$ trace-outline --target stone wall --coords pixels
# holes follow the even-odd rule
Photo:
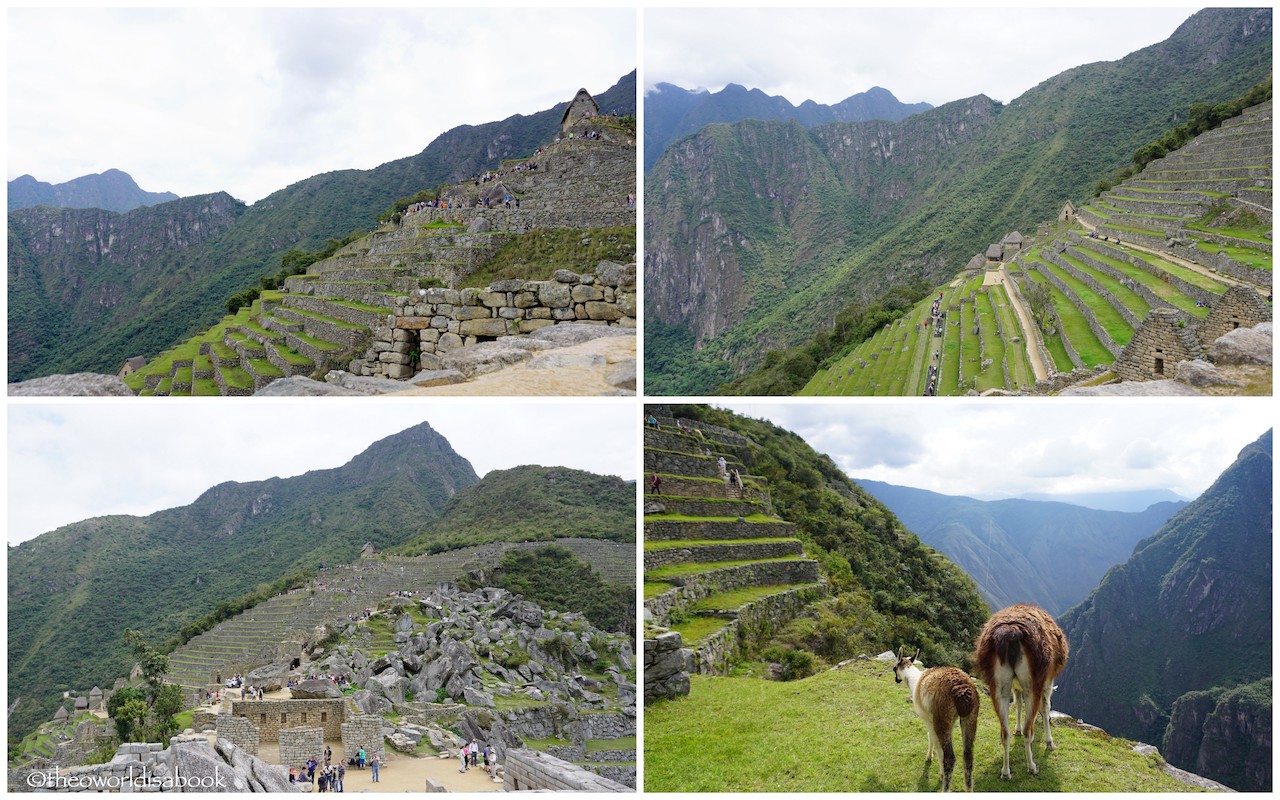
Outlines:
[[[343,699],[324,699],[320,700],[291,700],[237,701],[232,703],[232,714],[249,720],[258,730],[261,741],[277,741],[280,730],[301,726],[315,726],[322,729],[326,740],[337,740],[341,738],[341,725],[345,719],[347,701]]]
[[[745,642],[761,641],[767,631],[775,630],[782,624],[798,615],[801,610],[825,594],[825,587],[800,587],[766,597],[737,609],[737,618],[730,620],[724,628],[703,640],[695,653],[696,668],[700,674],[724,674],[737,659],[744,654]]]
[[[1213,302],[1210,312],[1200,323],[1197,329],[1197,337],[1202,347],[1208,349],[1217,338],[1239,327],[1250,327],[1272,319],[1272,311],[1264,298],[1253,288],[1241,286],[1233,286]]]
[[[1137,316],[1129,307],[1122,302],[1094,276],[1070,263],[1062,254],[1050,252],[1043,255],[1046,260],[1057,266],[1095,292],[1111,306],[1130,327],[1136,328],[1142,323]],[[1139,285],[1131,281],[1126,276],[1119,279],[1124,284],[1132,283]],[[1070,255],[1074,258],[1080,259],[1079,251],[1073,251]],[[1168,304],[1156,304],[1158,308]]]
[[[574,764],[537,751],[525,749],[514,749],[507,752],[505,768],[504,791],[574,791],[597,792],[628,792],[632,790],[625,785],[602,777]]]
[[[252,755],[257,755],[260,742],[259,730],[246,718],[224,713],[216,716],[216,733],[218,738],[233,742],[236,746]]]
[[[1077,309],[1099,341],[1113,356],[1118,357],[1122,348],[1111,336],[1099,322],[1091,308],[1060,278],[1052,272],[1047,270],[1039,270],[1046,280],[1060,290]],[[1036,269],[1036,265],[1028,265],[1030,269]]]
[[[644,554],[644,570],[650,570],[664,566],[693,561],[757,560],[774,558],[790,555],[799,555],[802,551],[802,546],[798,541],[792,542],[766,542],[719,545],[714,544],[646,550]]]
[[[354,715],[349,721],[341,724],[341,737],[344,752],[350,757],[363,747],[367,756],[377,753],[381,756],[385,754],[382,718],[376,715]]]
[[[482,289],[424,289],[415,297],[398,297],[385,325],[375,328],[371,348],[361,357],[352,361],[349,368],[354,374],[400,379],[411,377],[418,369],[440,369],[442,355],[466,346],[503,337],[525,335],[558,322],[570,321],[635,328],[637,313],[635,264],[624,266],[601,261],[594,273],[579,274],[568,270],[557,270],[551,281],[503,280]]]
[[[1196,359],[1202,352],[1194,332],[1194,327],[1187,324],[1186,317],[1179,312],[1167,309],[1156,309],[1151,312],[1118,357],[1111,370],[1125,381],[1141,381],[1171,379],[1175,376],[1177,366],[1180,361]]]
[[[786,537],[794,536],[796,532],[796,524],[781,521],[769,522],[749,522],[740,518],[734,521],[694,520],[682,521],[647,520],[644,527],[646,541],[664,541],[685,539],[702,540],[739,540],[765,536]]]
[[[322,728],[298,726],[300,727],[280,729],[278,732],[280,763],[287,767],[296,768],[304,767],[308,759],[315,759],[322,765],[325,746],[325,732]]]
[[[671,631],[658,634],[655,638],[644,638],[643,657],[643,698],[646,705],[658,699],[688,695],[690,690],[690,674],[694,668],[694,654],[692,650],[684,647],[681,635],[677,632]]]
[[[672,610],[685,608],[710,595],[756,586],[811,583],[819,581],[819,567],[816,561],[806,559],[794,561],[768,561],[723,568],[671,580],[680,585],[644,602],[657,624],[665,624]]]

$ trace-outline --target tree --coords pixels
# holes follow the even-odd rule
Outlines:
[[[181,712],[184,704],[184,697],[180,686],[172,684],[166,684],[161,688],[151,709],[155,722],[155,738],[161,741],[166,741],[169,737],[178,732],[178,725],[175,718],[177,714]]]
[[[140,632],[128,628],[124,635],[125,642],[132,648],[140,666],[144,679],[148,685],[148,705],[154,705],[160,694],[163,684],[163,677],[169,670],[170,664],[168,656],[157,651],[148,644]]]
[[[140,687],[122,687],[114,692],[107,702],[106,706],[109,716],[115,720],[117,732],[122,741],[130,741],[135,730],[139,728],[147,713],[146,695]]]

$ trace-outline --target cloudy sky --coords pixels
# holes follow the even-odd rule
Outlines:
[[[1061,398],[1048,401],[993,401],[817,403],[764,404],[752,403],[715,403],[747,416],[767,419],[798,434],[817,450],[830,456],[848,475],[948,494],[990,499],[1025,496],[1164,489],[1190,499],[1204,492],[1245,446],[1264,434],[1274,419],[1274,404],[1265,398],[1144,399],[1127,402]]]
[[[8,403],[8,541],[11,545],[68,523],[104,514],[145,514],[190,503],[209,487],[228,480],[246,482],[341,466],[374,442],[425,421],[448,440],[455,451],[469,460],[477,474],[527,464],[566,466],[633,480],[636,476],[639,410],[626,399],[561,400],[466,398],[436,398],[429,403],[383,398],[376,403],[331,398],[327,401],[151,403],[101,401],[28,404]]]
[[[635,8],[601,9],[385,9],[38,9],[8,9],[8,180],[26,174],[54,184],[115,167],[131,174],[143,189],[187,196],[224,190],[248,203],[317,173],[349,168],[367,169],[419,152],[439,134],[460,124],[478,124],[539,111],[571,99],[579,87],[601,93],[637,66]]]
[[[659,82],[717,91],[732,82],[785,97],[796,105],[807,99],[829,105],[877,85],[890,90],[901,102],[940,104],[981,94],[1006,103],[1041,82],[1075,66],[1093,62],[1117,60],[1134,51],[1166,39],[1195,9],[1079,7],[1072,8],[726,9],[647,9],[644,18],[644,82],[649,88]]]

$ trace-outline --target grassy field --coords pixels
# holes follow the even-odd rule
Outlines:
[[[646,709],[644,730],[645,792],[931,792],[940,789],[938,757],[927,766],[924,759],[927,743],[923,722],[912,712],[905,686],[894,683],[888,662],[862,661],[800,681],[781,683],[750,677],[712,678],[694,675],[690,697],[658,702]],[[979,718],[974,775],[975,791],[1044,791],[1111,792],[1187,791],[1191,788],[1161,773],[1159,758],[1133,753],[1131,743],[1073,725],[1054,725],[1056,749],[1046,755],[1041,732],[1032,746],[1041,773],[1029,776],[1020,739],[1011,750],[1012,781],[1000,780],[1001,757],[997,721],[985,695]],[[957,733],[957,769],[952,785],[963,789],[963,768]]]

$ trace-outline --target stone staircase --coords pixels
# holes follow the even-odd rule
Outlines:
[[[442,583],[456,581],[474,570],[495,565],[509,548],[536,548],[548,543],[495,543],[422,556],[380,556],[324,570],[305,587],[275,597],[222,622],[210,630],[195,637],[171,653],[168,680],[186,688],[202,690],[218,676],[246,672],[276,659],[281,643],[314,641],[317,626],[353,620],[393,591],[428,592]],[[634,544],[565,537],[553,542],[570,550],[597,570],[606,581],[635,586]]]
[[[581,123],[575,128],[578,138],[557,140],[527,159],[505,162],[492,182],[463,181],[440,192],[451,208],[426,208],[388,222],[308,268],[307,274],[286,278],[283,291],[264,291],[259,301],[156,359],[126,382],[142,395],[251,395],[278,378],[303,374],[319,380],[326,373],[378,355],[374,334],[410,298],[429,288],[457,288],[513,237],[537,229],[590,229],[635,225],[635,211],[625,200],[635,192],[635,138],[607,126],[599,139],[582,138],[582,134],[602,127]],[[395,352],[401,378],[413,374],[408,353]],[[507,209],[501,199],[509,193],[520,199],[519,208]],[[483,313],[497,318],[499,308],[483,308]]]
[[[750,652],[770,632],[827,592],[816,561],[806,557],[793,525],[774,517],[763,479],[745,475],[751,444],[737,433],[692,421],[659,418],[659,428],[645,428],[644,580],[646,622],[680,632],[685,645],[693,648],[698,672],[723,674],[735,659]],[[743,491],[729,486],[720,476],[718,458],[743,475]],[[655,472],[661,479],[661,494],[653,494],[648,480]],[[680,423],[691,432],[681,432]]]

